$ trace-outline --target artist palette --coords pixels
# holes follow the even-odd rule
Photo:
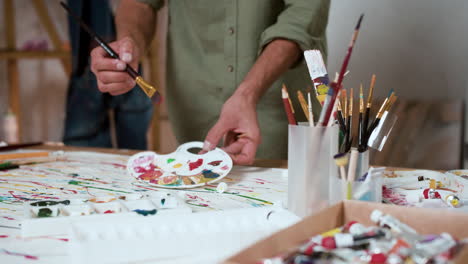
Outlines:
[[[108,221],[115,218],[131,218],[145,216],[152,216],[170,213],[191,213],[191,209],[179,196],[167,193],[159,192],[155,192],[144,196],[138,193],[130,194],[123,196],[107,196],[65,200],[47,200],[31,202],[25,204],[25,218],[21,224],[23,237],[66,234],[71,222],[90,222],[100,220]]]
[[[131,157],[127,164],[127,170],[130,175],[141,181],[154,186],[168,188],[191,188],[201,186],[219,181],[229,173],[233,166],[232,161],[228,154],[218,148],[203,154],[195,154],[188,151],[191,149],[200,149],[204,146],[202,142],[190,142],[180,146],[175,152],[165,155],[160,155],[154,152],[147,151],[136,154]]]

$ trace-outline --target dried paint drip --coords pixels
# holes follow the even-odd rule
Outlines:
[[[182,145],[174,152],[167,155],[160,155],[156,153],[147,151],[132,156],[128,161],[127,166],[127,170],[129,174],[139,180],[158,187],[173,188],[189,188],[196,187],[216,182],[224,177],[229,173],[233,166],[232,161],[228,154],[218,148],[203,154],[194,154],[188,150],[203,147],[203,142],[191,142]]]
[[[157,209],[149,210],[135,209],[137,210],[132,210],[135,212],[141,215],[146,216],[151,215],[155,215],[157,213]]]

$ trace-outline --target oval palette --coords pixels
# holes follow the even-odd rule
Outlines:
[[[203,146],[203,142],[190,142],[182,145],[173,153],[162,155],[149,151],[137,153],[129,158],[127,165],[127,171],[133,177],[148,184],[159,187],[168,188],[192,188],[216,182],[223,178],[229,173],[233,166],[232,161],[228,154],[218,148],[204,154],[194,154],[189,151],[191,149],[201,149]]]

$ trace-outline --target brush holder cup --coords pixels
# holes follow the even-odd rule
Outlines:
[[[382,180],[380,175],[376,177],[376,172],[369,178],[369,150],[358,154],[355,177],[354,181],[350,182],[344,179],[339,176],[330,178],[330,204],[332,205],[344,200],[358,200],[374,202],[382,202]],[[345,169],[347,177],[349,175],[349,163]]]
[[[288,209],[300,217],[304,217],[325,208],[329,206],[329,191],[330,177],[338,178],[338,172],[333,157],[338,151],[338,137],[339,129],[337,125],[326,127],[313,127],[302,125],[289,125],[288,144]]]

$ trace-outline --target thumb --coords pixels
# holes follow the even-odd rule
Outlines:
[[[203,147],[203,151],[209,151],[214,149],[224,135],[228,130],[229,129],[222,124],[223,123],[217,122],[209,131],[205,139]]]
[[[135,46],[133,40],[127,37],[123,39],[122,39],[120,44],[119,51],[119,55],[121,60],[127,63],[131,63],[135,59],[134,56]]]

